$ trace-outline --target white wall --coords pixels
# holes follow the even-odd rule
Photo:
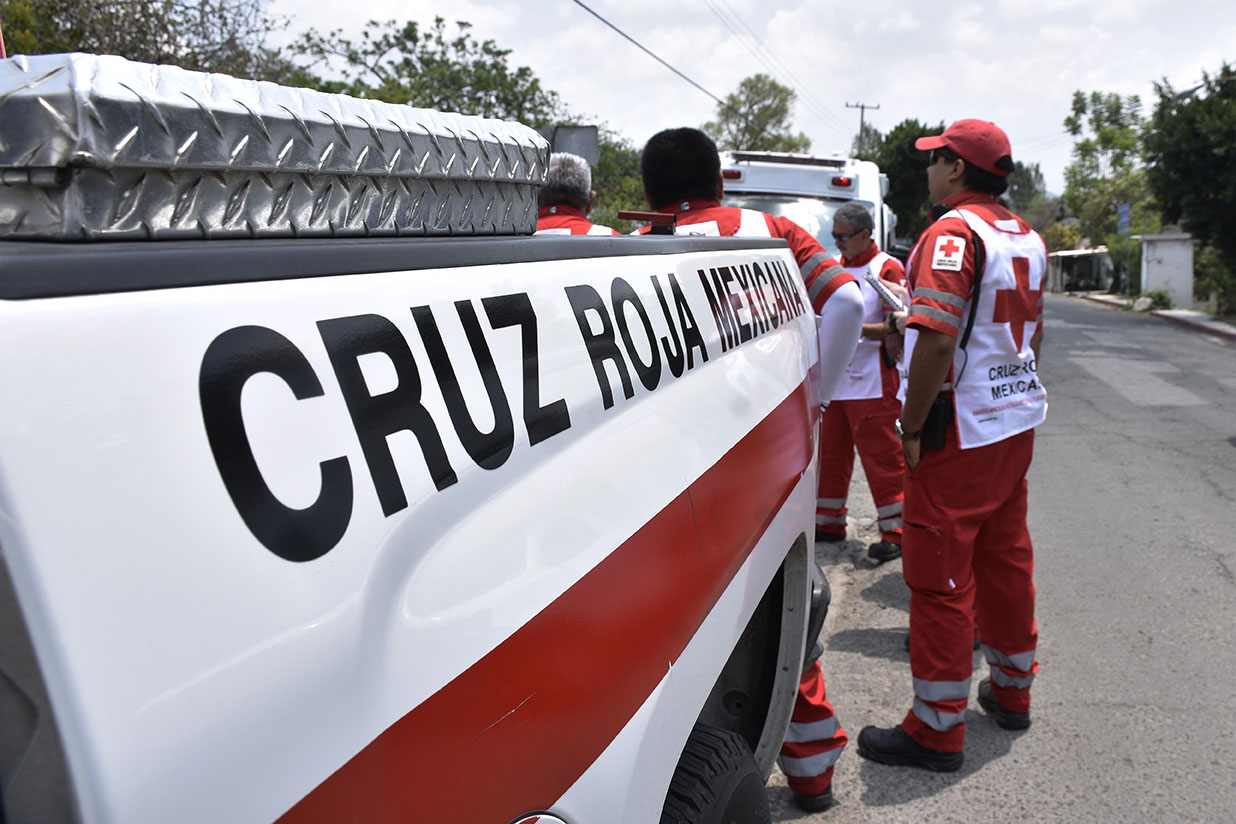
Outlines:
[[[1169,233],[1142,236],[1141,288],[1143,293],[1154,290],[1161,290],[1168,293],[1174,306],[1180,308],[1192,308],[1194,304],[1193,297],[1193,240],[1191,235],[1182,233]]]

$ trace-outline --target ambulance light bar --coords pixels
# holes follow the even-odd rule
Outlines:
[[[800,165],[820,166],[836,168],[843,168],[846,163],[845,159],[783,153],[737,151],[730,154],[735,162],[756,161]]]

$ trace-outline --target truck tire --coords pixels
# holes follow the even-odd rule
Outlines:
[[[738,733],[697,723],[685,745],[672,778],[659,824],[769,824],[771,816],[763,779],[748,745]]]

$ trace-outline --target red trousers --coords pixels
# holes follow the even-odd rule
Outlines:
[[[1025,477],[1032,457],[1034,434],[1032,429],[988,446],[961,450],[952,428],[942,449],[924,449],[918,467],[906,476],[902,573],[911,592],[910,613],[911,661],[915,699],[902,727],[913,740],[932,749],[960,752],[964,744],[964,719],[970,691],[975,614],[997,701],[1011,711],[1029,711],[1031,683],[1036,671],[1037,630],[1034,616],[1033,551],[1027,527],[1027,485]]]
[[[802,675],[790,723],[779,754],[778,763],[791,789],[799,795],[819,795],[830,787],[835,763],[848,741],[848,737],[835,715],[835,711],[826,698],[824,680],[817,660]]]
[[[816,526],[818,531],[844,537],[846,530],[847,501],[856,448],[862,463],[877,511],[878,523],[882,539],[898,545],[902,544],[902,520],[904,463],[901,444],[895,432],[894,425],[902,406],[894,395],[873,399],[832,401],[822,415],[819,454],[820,469],[817,495]]]

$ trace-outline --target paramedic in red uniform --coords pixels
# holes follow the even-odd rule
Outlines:
[[[862,296],[854,277],[829,256],[812,235],[788,219],[752,210],[721,206],[722,186],[719,154],[713,141],[698,129],[681,128],[662,131],[650,139],[642,152],[641,167],[645,196],[653,210],[677,215],[676,233],[721,236],[775,237],[786,239],[800,268],[820,329],[821,402],[829,401],[857,345],[863,310]],[[835,763],[848,739],[827,699],[817,653],[813,650],[801,679],[791,720],[778,760],[800,807],[808,811],[824,810],[833,805],[831,784]]]
[[[923,233],[910,256],[908,274],[912,298],[905,344],[908,372],[902,417],[898,423],[907,469],[904,510],[903,573],[911,592],[910,626],[914,705],[898,727],[864,727],[858,738],[859,755],[881,763],[952,772],[962,766],[966,710],[970,693],[974,610],[990,675],[977,686],[977,701],[998,726],[1015,731],[1030,726],[1030,687],[1037,670],[1032,547],[1027,527],[1027,472],[1033,452],[1034,428],[1046,418],[1046,396],[1037,372],[1042,333],[1042,292],[1046,252],[1041,238],[1020,218],[999,203],[1013,165],[1009,140],[992,122],[961,119],[940,135],[920,138],[915,147],[930,151],[928,182],[936,221]]]
[[[587,161],[579,156],[566,152],[551,154],[545,184],[538,190],[538,216],[536,234],[587,235],[613,236],[619,233],[612,228],[591,222],[588,218],[595,201],[596,193],[592,188],[591,171]]]
[[[874,225],[872,216],[863,205],[852,201],[841,206],[833,215],[832,237],[842,255],[841,265],[858,279],[864,299],[865,313],[858,347],[822,417],[816,519],[816,538],[833,542],[845,539],[848,496],[856,448],[876,507],[881,540],[869,546],[868,556],[881,563],[901,556],[903,463],[901,443],[893,429],[902,407],[898,398],[899,376],[893,355],[900,354],[900,335],[888,322],[893,315],[864,276],[869,271],[878,278],[900,285],[904,284],[904,269],[899,261],[879,249],[872,236]],[[896,347],[891,356],[885,348],[886,339]]]

